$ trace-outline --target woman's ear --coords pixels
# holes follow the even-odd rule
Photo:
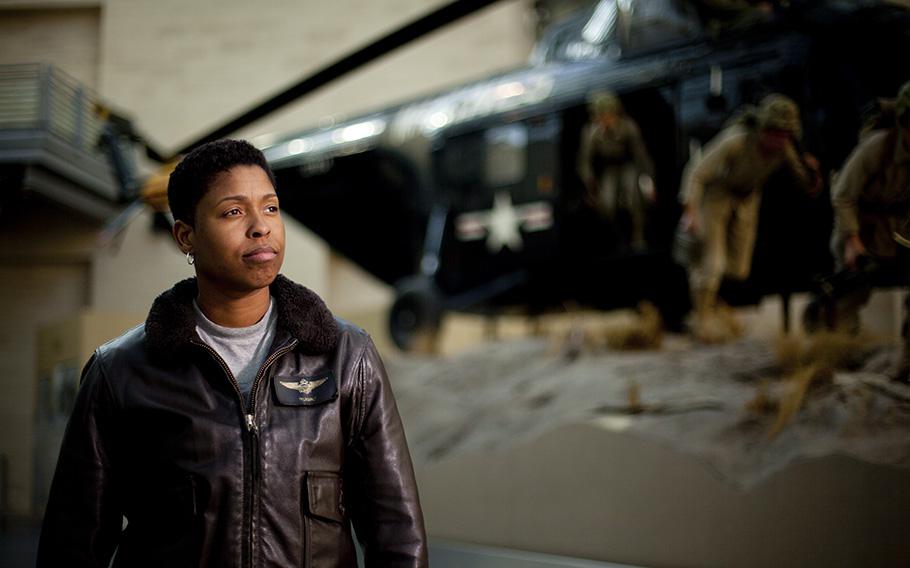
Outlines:
[[[172,229],[172,234],[181,252],[185,253],[194,252],[194,228],[182,220],[176,220]]]

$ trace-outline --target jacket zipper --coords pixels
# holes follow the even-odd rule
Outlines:
[[[251,454],[249,505],[248,529],[249,535],[248,566],[253,567],[253,551],[254,547],[253,524],[254,511],[258,508],[258,493],[256,489],[259,483],[260,469],[260,462],[258,428],[255,421],[255,415],[256,395],[260,384],[270,366],[280,357],[289,352],[298,344],[296,339],[272,353],[261,366],[252,384],[249,398],[250,402],[249,410],[245,417],[247,428],[250,436]]]
[[[190,343],[202,347],[212,355],[222,368],[234,389],[240,402],[240,408],[247,434],[244,446],[248,448],[249,460],[244,461],[250,465],[244,470],[244,497],[246,542],[247,548],[244,558],[244,565],[251,568],[253,563],[253,514],[256,494],[255,489],[258,485],[258,480],[260,472],[258,429],[255,422],[255,396],[266,370],[280,357],[294,349],[298,342],[295,338],[289,343],[273,352],[261,366],[251,387],[249,409],[234,375],[222,358],[212,347],[202,342],[193,341]]]

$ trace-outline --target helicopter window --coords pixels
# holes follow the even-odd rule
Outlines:
[[[623,49],[629,51],[642,51],[691,40],[700,35],[700,27],[697,14],[691,5],[670,0],[618,0],[620,15],[621,41]]]
[[[562,23],[554,25],[532,55],[532,62],[540,63],[544,61],[561,60],[581,60],[599,57],[604,52],[604,47],[609,40],[615,21],[615,7],[613,0],[609,0],[596,7],[590,17],[579,14]],[[609,14],[612,9],[613,17]]]
[[[583,39],[590,44],[598,44],[603,43],[612,32],[616,25],[617,19],[617,2],[610,0],[599,2],[591,17],[584,27],[581,34]],[[619,0],[625,5],[629,4],[631,0]]]
[[[478,132],[465,135],[456,136],[447,140],[438,155],[438,174],[441,181],[448,189],[456,194],[469,194],[482,183],[484,162],[484,143]]]
[[[485,132],[486,151],[485,162],[485,182],[488,187],[499,187],[516,184],[524,180],[526,170],[528,134],[525,124],[513,124],[490,129]]]
[[[601,57],[618,58],[624,52],[642,52],[691,40],[701,35],[701,28],[696,11],[690,5],[674,0],[601,0],[594,7],[552,27],[532,56],[532,63],[557,60],[580,60]]]

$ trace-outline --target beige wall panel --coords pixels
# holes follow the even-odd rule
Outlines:
[[[330,295],[329,260],[330,253],[328,247],[314,234],[296,220],[288,216],[284,216],[286,235],[286,249],[282,272],[287,277],[309,288],[315,292],[327,302]]]
[[[381,353],[389,353],[395,350],[388,332],[387,315],[394,298],[394,290],[343,256],[333,252],[328,261],[328,276],[329,288],[326,300],[330,307],[337,316],[345,319],[363,328],[370,334]]]
[[[0,10],[0,64],[19,63],[51,63],[93,89],[97,87],[100,34],[100,10],[96,8],[75,8],[70,9],[16,10]]]
[[[0,266],[0,337],[0,375],[3,379],[4,394],[0,399],[0,452],[8,455],[10,467],[9,494],[11,512],[18,514],[30,514],[32,482],[37,331],[39,327],[75,313],[86,305],[88,282],[88,264]]]
[[[71,8],[99,8],[103,4],[103,0],[0,0],[0,10],[9,9],[48,9]]]
[[[105,5],[101,65],[101,91],[110,101],[134,114],[142,130],[161,146],[172,149],[296,80],[360,46],[445,3],[441,0],[406,0],[375,2],[346,0],[330,3],[288,0],[261,5],[200,0],[191,4],[169,0],[157,2],[115,2]],[[500,3],[401,50],[240,133],[245,138],[271,131],[284,134],[317,124],[323,117],[351,115],[523,64],[531,47],[532,28],[525,0]],[[301,230],[300,250],[313,251],[314,256],[288,254],[284,273],[321,293],[335,310],[354,319],[381,320],[391,292],[354,270],[316,265],[325,247],[320,241],[304,242],[310,234]],[[154,295],[148,290],[130,294],[103,284],[112,277],[111,262],[100,260],[94,277],[93,306],[108,309],[126,309],[147,304]],[[141,288],[160,289],[164,283],[155,273],[142,280]],[[144,264],[126,272],[143,274],[150,270]],[[163,270],[171,279],[174,268]]]
[[[91,307],[96,310],[135,313],[143,319],[155,297],[178,281],[193,275],[192,270],[166,231],[151,231],[152,217],[151,212],[144,212],[133,220],[115,242],[106,247],[95,249],[92,260],[91,289]]]
[[[329,119],[341,120],[363,113],[428,95],[524,65],[532,49],[533,27],[527,2],[513,0],[499,3],[399,50],[351,75],[347,76],[240,132],[246,137],[266,135],[265,140],[323,124]]]
[[[29,514],[32,502],[35,383],[37,375],[37,329],[43,325],[74,313],[86,305],[88,297],[89,258],[97,231],[97,225],[69,212],[57,208],[40,199],[28,199],[3,212],[0,222],[0,315],[0,377],[4,378],[4,396],[0,398],[0,453],[5,453],[10,459],[10,507],[15,514]]]
[[[25,201],[4,210],[0,222],[0,265],[17,264],[33,264],[87,263],[94,245],[99,229],[98,224],[87,220],[67,210],[55,207],[40,199]]]
[[[332,254],[329,261],[329,277],[330,287],[328,298],[334,309],[340,312],[351,313],[372,309],[377,305],[386,306],[390,305],[394,297],[392,288],[365,271],[345,257],[338,254]]]
[[[275,92],[365,43],[445,3],[441,0],[428,1],[406,0],[375,2],[344,0],[330,3],[288,0],[259,4],[201,0],[191,3],[167,0],[156,2],[113,2],[105,7],[101,68],[101,93],[136,115],[143,130],[164,147],[174,148]],[[315,123],[319,117],[333,113],[348,114],[515,65],[525,60],[530,46],[530,26],[525,13],[525,2],[512,1],[496,6],[401,51],[360,73],[367,79],[350,79],[295,108],[256,132],[278,128],[283,132]]]

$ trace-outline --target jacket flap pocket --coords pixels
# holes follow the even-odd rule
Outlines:
[[[318,374],[309,376],[296,375],[292,376],[274,376],[273,387],[279,404],[290,406],[305,406],[321,404],[333,400],[337,397],[337,385],[333,372],[328,370]]]
[[[306,472],[306,497],[308,513],[312,516],[328,519],[339,523],[345,520],[344,513],[341,476],[333,472],[312,472]]]

